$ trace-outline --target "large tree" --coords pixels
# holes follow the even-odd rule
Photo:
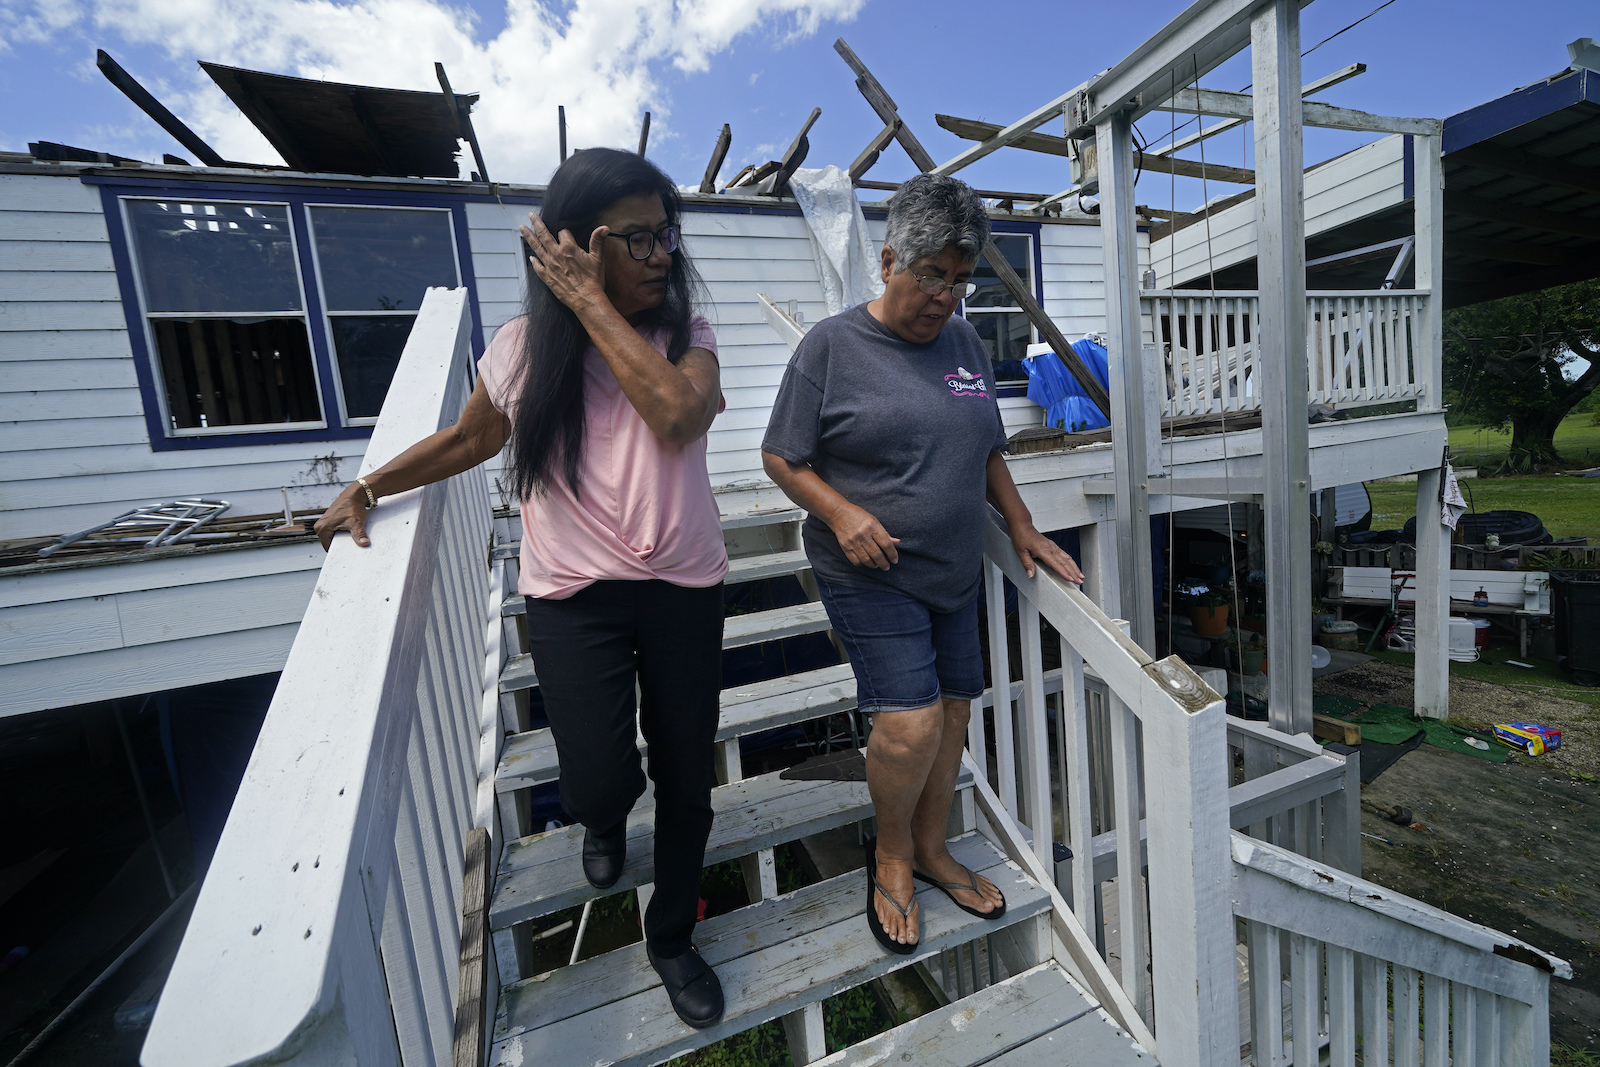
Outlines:
[[[1600,281],[1591,280],[1449,310],[1443,321],[1446,397],[1457,412],[1491,426],[1512,426],[1511,466],[1526,467],[1561,462],[1552,438],[1561,421],[1600,386]],[[1568,378],[1568,367],[1580,356],[1590,364],[1583,374]]]

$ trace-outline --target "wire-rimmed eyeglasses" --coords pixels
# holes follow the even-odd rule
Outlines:
[[[926,295],[935,296],[939,295],[944,291],[948,290],[956,301],[960,301],[975,291],[978,286],[970,281],[947,283],[935,276],[918,274],[913,271],[912,276],[916,280],[919,290]]]
[[[658,231],[641,230],[625,233],[609,233],[605,236],[626,240],[631,258],[639,261],[648,260],[653,253],[657,240],[661,243],[664,250],[669,254],[675,253],[679,246],[681,236],[679,227],[669,224]]]

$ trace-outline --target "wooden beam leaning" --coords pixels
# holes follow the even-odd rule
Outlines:
[[[1108,392],[1038,303],[1028,288],[1010,267],[991,238],[984,251],[985,258],[1009,293],[1084,390],[1087,397],[1109,416],[1111,406]],[[926,173],[934,168],[934,160],[899,117],[894,102],[876,79],[841,38],[835,44],[836,50],[857,75],[857,87],[885,124],[896,128],[894,135],[920,171]]]
[[[1141,170],[1241,184],[1254,184],[1255,171],[1211,163],[1206,164],[1147,152],[1141,156]],[[1009,146],[1054,155],[1069,156],[1068,139],[1060,136],[1028,132],[1017,138]],[[999,127],[991,123],[945,115],[935,115],[936,120],[941,127],[965,139],[980,140]]]
[[[782,157],[778,171],[772,187],[772,195],[780,195],[794,171],[804,162],[809,152],[808,132],[822,114],[821,107],[814,107],[794,139]]]
[[[1168,156],[1214,136],[1243,125],[1244,119],[1234,118],[1200,130],[1149,154]],[[1302,86],[1302,97],[1309,96],[1360,75],[1368,69],[1365,63],[1356,63]]]
[[[480,146],[470,119],[471,103],[477,100],[476,96],[458,98],[452,89],[442,63],[436,61],[435,66],[437,78],[448,103],[457,118],[461,136],[468,141],[473,153],[479,179],[486,183],[490,181]]]
[[[1382,116],[1362,111],[1309,101],[1302,101],[1302,125],[1367,132],[1399,133],[1426,136],[1439,135],[1443,124],[1438,119]],[[1169,98],[1150,104],[1150,110],[1205,114],[1249,120],[1253,118],[1253,106],[1251,94],[1188,88],[1180,90]]]
[[[1061,115],[1072,98],[1077,94],[1074,90],[1042,106],[936,167],[931,169],[931,173],[946,175],[952,174],[1001,148],[1014,143],[1020,138],[1033,131],[1044,122]]]
[[[731,125],[724,123],[719,134],[698,191],[703,194],[712,194],[716,193],[715,182],[716,176],[720,171],[731,144]]]
[[[223,159],[215,150],[165,107],[107,53],[103,50],[97,50],[96,63],[102,74],[137,106],[199,159],[204,166],[220,168],[237,166]]]
[[[883,150],[894,139],[902,122],[897,118],[892,122],[887,124],[868,144],[850,165],[848,173],[852,181],[858,181],[875,165]]]
[[[649,133],[651,121],[651,113],[646,111],[643,117],[641,131],[639,139],[637,154],[642,157],[645,156],[648,143]]]

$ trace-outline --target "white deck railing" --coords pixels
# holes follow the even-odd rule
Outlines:
[[[425,488],[385,499],[369,517],[372,548],[362,550],[342,536],[331,550],[300,628],[141,1054],[146,1067],[209,1067],[253,1063],[449,1064],[461,957],[463,851],[469,832],[490,826],[497,719],[495,695],[498,610],[487,568],[491,506],[480,468]],[[368,472],[425,436],[455,421],[469,394],[470,324],[466,291],[433,289],[423,302],[362,465]]]
[[[1177,657],[1155,662],[1081,592],[1046,573],[1025,577],[998,516],[991,511],[986,541],[989,642],[995,684],[984,703],[995,708],[992,732],[981,713],[973,714],[968,753],[988,831],[1024,869],[1056,886],[1054,924],[1056,956],[1165,1067],[1235,1067],[1244,1055],[1260,1066],[1317,1065],[1325,1048],[1334,1067],[1362,1064],[1456,1064],[1545,1064],[1548,1059],[1548,979],[1571,976],[1570,966],[1506,936],[1359,879],[1359,763],[1322,750],[1311,738],[1225,716],[1222,699]],[[1002,579],[1017,586],[1022,679],[1012,682]],[[1061,668],[1044,670],[1042,619],[1059,634]],[[1053,863],[1054,841],[1068,845],[1071,862]]]
[[[1306,322],[1309,401],[1337,405],[1363,405],[1425,397],[1432,361],[1423,341],[1429,336],[1424,319],[1430,310],[1429,293],[1413,290],[1308,292]],[[1146,343],[1156,344],[1165,356],[1166,392],[1163,415],[1169,417],[1255,411],[1261,406],[1258,386],[1260,319],[1259,296],[1253,291],[1172,291],[1142,293],[1141,305]]]

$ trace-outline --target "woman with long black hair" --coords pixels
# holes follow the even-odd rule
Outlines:
[[[585,877],[599,889],[616,884],[625,864],[627,817],[646,786],[636,742],[635,716],[649,747],[649,775],[655,786],[655,891],[644,918],[647,952],[679,1017],[698,1029],[717,1023],[724,1009],[720,983],[692,946],[705,846],[712,820],[713,750],[721,684],[722,586],[728,563],[706,465],[706,434],[721,402],[715,338],[707,321],[693,312],[699,278],[680,244],[681,198],[669,178],[639,155],[607,148],[577,152],[553,174],[540,210],[521,230],[533,270],[522,315],[501,327],[479,363],[479,380],[459,420],[343,491],[316,526],[325,548],[342,528],[366,546],[365,514],[382,497],[451,476],[497,455],[508,441],[523,527],[519,589],[525,595],[530,650],[560,761],[561,806],[586,828],[582,861]]]

